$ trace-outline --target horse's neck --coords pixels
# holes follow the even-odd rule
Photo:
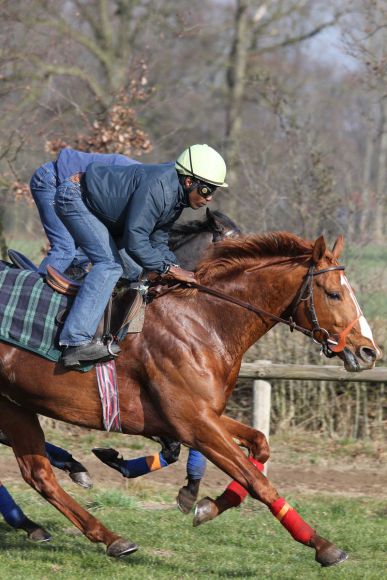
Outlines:
[[[301,286],[305,271],[302,267],[279,271],[269,267],[248,275],[243,272],[229,283],[225,280],[219,280],[218,284],[212,282],[211,286],[226,294],[248,303],[257,308],[280,317],[293,302]],[[277,323],[269,317],[262,316],[247,309],[218,298],[206,300],[205,308],[212,322],[214,333],[223,343],[228,352],[234,357],[240,357]]]

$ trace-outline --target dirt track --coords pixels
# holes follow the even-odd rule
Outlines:
[[[379,461],[360,457],[350,462],[334,461],[331,456],[314,465],[299,459],[287,464],[283,457],[283,451],[276,453],[274,448],[269,466],[269,474],[270,479],[277,489],[285,494],[294,493],[311,494],[320,493],[334,495],[358,496],[362,495],[387,499],[387,467]],[[183,484],[185,476],[185,463],[186,451],[184,448],[180,461],[176,464],[160,471],[135,480],[127,480],[101,463],[91,454],[84,455],[77,453],[76,457],[86,465],[93,479],[95,487],[113,487],[129,490],[131,486],[143,486],[152,487],[167,486],[176,491]],[[0,447],[0,469],[1,479],[4,484],[20,482],[20,474],[15,460],[9,449]],[[203,484],[201,496],[220,492],[230,479],[219,471],[215,466],[209,465]],[[67,486],[69,482],[68,476],[62,472],[56,470],[59,481]],[[124,455],[128,457],[136,457],[142,453],[131,450]]]

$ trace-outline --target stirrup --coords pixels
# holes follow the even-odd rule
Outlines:
[[[121,349],[117,344],[111,344],[109,350],[106,344],[99,342],[92,342],[85,345],[73,346],[66,347],[60,359],[60,361],[65,368],[78,368],[83,364],[95,364],[99,362],[105,362],[117,357]],[[100,350],[101,352],[95,352],[95,349]]]

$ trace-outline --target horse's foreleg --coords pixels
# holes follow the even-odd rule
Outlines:
[[[200,500],[196,505],[193,523],[195,527],[208,522],[216,518],[229,509],[239,507],[241,503],[245,500],[248,495],[248,491],[236,481],[234,479],[219,496],[214,499],[208,496]],[[248,460],[261,472],[263,471],[264,465],[249,455]]]
[[[261,471],[263,470],[263,464],[269,459],[269,446],[266,438],[264,434],[256,430],[226,416],[222,416],[221,420],[234,440],[239,445],[248,449],[250,454],[249,460]],[[199,502],[195,510],[194,527],[213,519],[228,509],[239,506],[244,500],[248,494],[244,488],[234,481],[227,488],[223,493],[214,500],[210,498],[205,498]],[[181,488],[177,497],[177,502],[179,509],[185,513],[189,513],[197,499],[199,490],[200,481],[204,474],[205,464],[200,476],[194,477],[188,475],[188,481],[187,485]],[[202,459],[203,457],[200,453],[196,452]]]
[[[29,412],[1,397],[0,398],[0,428],[4,430],[9,438],[23,477],[26,482],[62,513],[93,542],[102,542],[108,547],[107,552],[109,556],[122,556],[137,550],[136,545],[121,538],[107,529],[95,518],[85,510],[59,486],[45,453],[44,436],[36,415]]]
[[[268,442],[263,433],[226,416],[222,416],[221,420],[234,440],[239,445],[248,449],[250,454],[249,460],[259,471],[263,471],[264,467],[264,463],[268,460],[270,453]],[[198,526],[214,519],[230,508],[237,507],[244,501],[248,494],[247,490],[234,480],[227,487],[223,493],[214,500],[209,497],[203,498],[197,505],[194,518],[194,526]]]
[[[250,454],[258,461],[263,464],[268,461],[270,454],[269,444],[264,433],[231,418],[223,415],[220,418],[230,435],[237,440],[236,442],[249,449]]]
[[[241,450],[233,441],[232,437],[225,428],[220,418],[214,414],[202,418],[198,417],[195,422],[194,447],[200,450],[215,464],[249,492],[251,496],[265,504],[295,540],[307,546],[315,548],[316,552],[316,559],[322,566],[328,566],[339,563],[347,558],[346,554],[328,541],[320,537],[301,517],[296,510],[289,505],[284,498],[279,497],[277,492],[266,477],[250,462]]]

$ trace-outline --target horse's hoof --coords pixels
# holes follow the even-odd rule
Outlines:
[[[193,482],[195,485],[189,484],[180,488],[178,494],[176,498],[177,505],[179,509],[182,513],[187,514],[191,511],[197,499],[200,480],[197,480],[197,485],[195,481]]]
[[[95,456],[101,461],[110,467],[118,471],[125,477],[130,477],[130,473],[125,468],[126,461],[120,456],[118,451],[112,448],[93,448],[92,451]]]
[[[196,527],[202,524],[215,519],[219,515],[219,511],[217,506],[214,500],[213,501],[210,497],[206,497],[200,500],[196,506],[195,511],[193,522],[193,526]]]
[[[93,484],[90,476],[88,472],[87,471],[83,471],[81,472],[73,473],[69,473],[69,476],[72,480],[74,482],[81,487],[86,488],[84,489],[89,489],[93,487]]]
[[[312,539],[311,544],[315,549],[316,553],[315,560],[323,567],[327,567],[335,565],[340,563],[348,559],[348,554],[327,540],[321,537],[316,534]]]
[[[52,539],[49,533],[43,528],[38,524],[26,517],[25,516],[18,529],[24,530],[27,534],[27,539],[34,542],[47,542]]]
[[[315,560],[320,563],[322,567],[327,567],[335,565],[343,562],[348,559],[348,554],[344,551],[338,548],[332,544],[330,548],[321,552],[316,551],[316,555]]]
[[[118,539],[112,542],[107,548],[107,555],[111,557],[118,558],[125,557],[138,550],[138,545],[131,542],[122,538],[118,538]]]
[[[28,531],[27,538],[29,540],[38,543],[48,542],[52,539],[51,535],[42,528],[41,527],[37,527],[37,528],[29,532]]]

